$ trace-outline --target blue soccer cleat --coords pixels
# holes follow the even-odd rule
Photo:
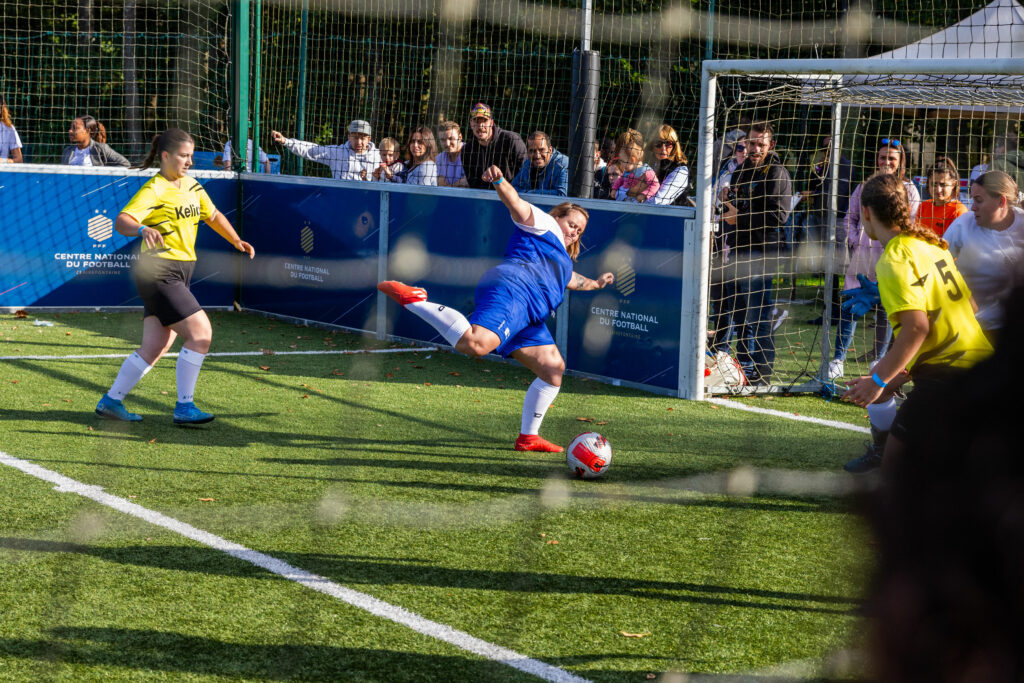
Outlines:
[[[194,402],[176,402],[173,418],[174,424],[184,425],[195,424],[202,424],[207,423],[213,420],[215,416],[211,413],[202,411],[195,406]]]
[[[98,403],[95,409],[96,414],[103,418],[110,419],[114,419],[129,422],[137,422],[143,419],[141,415],[129,412],[124,406],[122,400],[116,400],[105,394]]]

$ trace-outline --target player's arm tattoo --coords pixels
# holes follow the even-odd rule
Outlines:
[[[579,273],[573,272],[572,276],[568,285],[569,290],[583,291],[595,288],[596,283],[588,278],[581,275]]]

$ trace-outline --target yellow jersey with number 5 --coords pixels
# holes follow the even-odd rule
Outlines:
[[[880,297],[896,337],[900,334],[896,314],[903,311],[917,310],[926,312],[930,325],[929,333],[908,367],[911,372],[919,365],[967,368],[991,354],[992,348],[975,318],[970,292],[948,251],[911,235],[897,235],[888,242],[876,268]]]
[[[142,254],[174,261],[196,261],[195,244],[199,220],[210,221],[216,214],[217,210],[202,185],[195,179],[187,176],[180,179],[179,188],[158,173],[145,183],[121,211],[138,221],[144,226],[156,229],[163,236],[164,248],[157,245],[155,249],[148,249],[143,243]]]

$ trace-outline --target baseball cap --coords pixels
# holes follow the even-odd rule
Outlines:
[[[372,129],[368,121],[362,120],[354,120],[349,123],[348,132],[351,133],[372,135]]]
[[[491,119],[493,117],[491,109],[489,106],[483,103],[477,103],[472,107],[470,114],[470,119],[482,117]]]

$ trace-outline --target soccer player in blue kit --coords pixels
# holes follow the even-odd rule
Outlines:
[[[490,166],[482,176],[483,180],[492,184],[508,210],[516,228],[508,243],[502,262],[484,274],[475,291],[476,308],[468,319],[457,310],[428,301],[425,289],[393,281],[379,282],[378,289],[434,327],[459,352],[475,357],[493,352],[515,359],[538,376],[527,391],[523,406],[521,431],[515,443],[516,451],[562,452],[563,448],[539,437],[539,428],[546,412],[559,392],[566,365],[545,323],[546,319],[562,302],[566,288],[584,291],[602,289],[615,280],[611,272],[592,280],[574,272],[572,266],[579,253],[579,241],[589,217],[584,207],[565,201],[546,213],[522,199],[496,166]]]

